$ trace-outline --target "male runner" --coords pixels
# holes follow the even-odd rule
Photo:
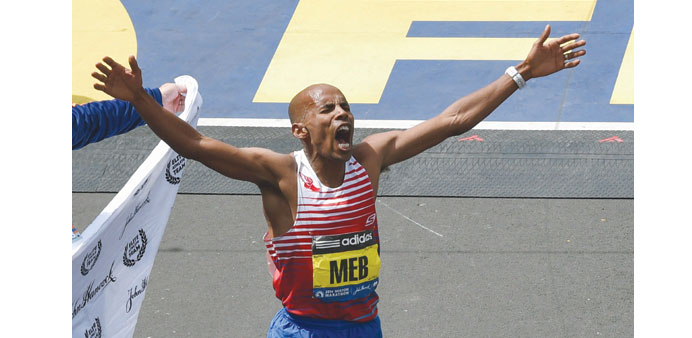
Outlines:
[[[324,84],[312,85],[297,94],[288,106],[292,134],[302,141],[303,149],[289,154],[280,154],[263,148],[238,148],[205,136],[160,106],[142,89],[142,74],[133,55],[129,60],[131,71],[106,56],[97,66],[101,73],[95,72],[91,75],[99,81],[94,87],[120,99],[131,102],[153,131],[182,156],[196,160],[226,176],[255,183],[259,188],[268,228],[264,240],[272,261],[274,290],[284,306],[276,315],[269,329],[267,337],[382,337],[377,311],[378,296],[374,290],[379,282],[379,239],[375,207],[379,178],[382,169],[416,155],[450,137],[470,130],[530,79],[541,77],[578,65],[585,50],[574,51],[586,44],[577,34],[570,34],[548,42],[549,24],[528,54],[526,59],[483,88],[454,102],[439,115],[407,130],[400,130],[370,135],[358,144],[352,144],[354,119],[346,98],[337,88]]]

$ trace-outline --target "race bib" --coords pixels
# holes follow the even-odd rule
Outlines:
[[[326,302],[343,301],[365,297],[371,293],[377,286],[381,262],[378,252],[378,245],[372,231],[359,232],[341,235],[315,236],[312,243],[313,279],[313,296]]]

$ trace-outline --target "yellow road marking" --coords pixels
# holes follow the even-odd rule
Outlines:
[[[72,103],[82,103],[97,100],[113,99],[111,97],[93,88],[93,83],[97,81],[89,75],[96,70],[95,64],[107,55],[119,62],[127,65],[127,59],[129,55],[137,55],[137,45],[134,27],[126,10],[119,0],[73,0],[72,5]]]
[[[395,62],[401,60],[522,60],[536,39],[516,38],[406,38],[412,21],[590,21],[597,0],[476,1],[454,0],[430,1],[384,0],[354,0],[348,1],[326,0],[301,0],[280,42],[252,102],[288,102],[298,92],[313,83],[329,83],[340,88],[351,103],[378,103]]]
[[[610,102],[612,104],[634,104],[634,50],[633,46],[634,32],[634,28],[631,33],[618,75],[613,91]]]

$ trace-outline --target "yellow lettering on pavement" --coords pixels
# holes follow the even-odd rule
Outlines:
[[[634,49],[633,45],[634,35],[634,28],[631,33],[618,75],[613,91],[610,102],[612,104],[634,104]]]
[[[280,42],[252,102],[288,102],[297,92],[313,83],[328,83],[339,87],[351,103],[378,103],[396,60],[522,60],[526,55],[536,38],[436,38],[406,37],[412,21],[590,21],[597,0],[536,0],[532,1],[514,0],[487,1],[451,0],[429,1],[385,0],[301,0],[298,5]]]

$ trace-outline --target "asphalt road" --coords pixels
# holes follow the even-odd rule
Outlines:
[[[634,286],[633,257],[634,199],[534,199],[379,197],[377,203],[380,228],[382,262],[379,311],[385,337],[631,337],[634,333]],[[264,337],[270,321],[281,305],[274,295],[261,237],[266,229],[258,195],[202,195],[180,194],[177,198],[151,276],[134,337]],[[102,210],[115,194],[111,193],[73,193],[73,222],[81,231]]]

